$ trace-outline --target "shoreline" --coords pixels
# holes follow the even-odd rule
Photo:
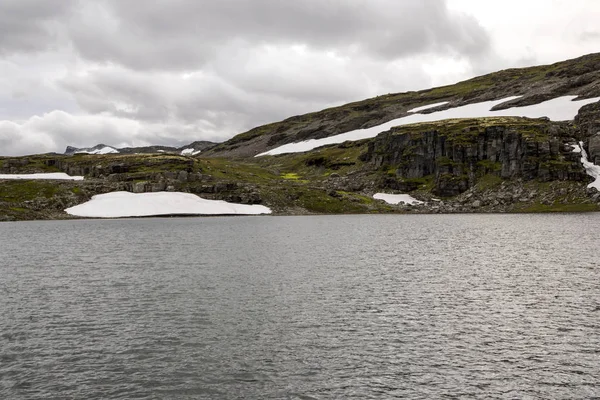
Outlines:
[[[438,212],[409,211],[403,210],[384,212],[359,213],[278,213],[255,215],[257,214],[214,214],[210,215],[202,214],[168,214],[139,216],[117,217],[80,217],[68,215],[61,215],[54,218],[24,219],[20,219],[0,220],[0,223],[21,222],[46,221],[67,221],[90,220],[122,220],[158,218],[162,219],[175,218],[183,218],[187,219],[198,218],[214,218],[227,217],[231,218],[242,217],[265,218],[274,217],[297,217],[340,216],[386,216],[395,215],[399,216],[408,215],[501,215],[544,214],[589,214],[600,213],[600,208],[595,210],[557,210],[535,211],[472,211]]]

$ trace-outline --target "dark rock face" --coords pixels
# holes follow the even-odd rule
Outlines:
[[[445,197],[458,195],[474,185],[478,177],[488,174],[493,174],[505,179],[512,178],[548,180],[568,180],[583,181],[587,179],[575,154],[571,152],[572,148],[564,144],[568,139],[569,131],[562,125],[541,121],[540,125],[516,127],[510,125],[482,126],[475,125],[460,128],[451,132],[435,129],[403,134],[401,127],[381,134],[369,144],[367,153],[363,155],[363,161],[369,162],[376,168],[395,171],[395,178],[388,178],[386,185],[395,190],[411,190],[420,179],[429,177],[434,179],[433,193]]]
[[[581,108],[574,120],[576,126],[578,127],[580,135],[579,139],[583,140],[588,153],[588,157],[591,162],[595,164],[600,164],[600,102],[589,104]]]
[[[600,164],[600,130],[597,133],[587,138],[587,142],[588,160],[597,165]]]

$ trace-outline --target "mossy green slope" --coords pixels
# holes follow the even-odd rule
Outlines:
[[[577,95],[583,97],[600,96],[600,53],[547,65],[503,70],[450,85],[424,90],[390,94],[380,96],[286,119],[282,121],[257,127],[240,134],[208,151],[204,156],[223,157],[249,157],[275,147],[288,143],[325,137],[357,129],[371,127],[407,115],[407,111],[415,107],[446,101],[450,103],[442,107],[451,107],[515,96],[522,96],[511,102],[510,106],[520,106],[534,104],[563,95]]]

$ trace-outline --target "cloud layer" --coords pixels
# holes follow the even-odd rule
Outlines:
[[[223,140],[254,126],[322,108],[385,93],[419,89],[442,84],[528,60],[537,61],[537,54],[526,52],[514,59],[499,54],[497,26],[486,22],[485,10],[471,13],[478,3],[458,0],[305,0],[292,2],[275,0],[170,0],[148,2],[112,0],[89,2],[70,0],[3,0],[0,4],[0,156],[63,150],[66,145],[89,146],[101,142],[112,145],[183,144],[196,140]],[[578,40],[595,46],[600,39],[592,24],[579,32]]]

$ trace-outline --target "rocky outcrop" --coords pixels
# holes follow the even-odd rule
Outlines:
[[[368,146],[368,151],[361,157],[375,168],[388,171],[392,175],[385,183],[388,187],[399,190],[409,190],[424,178],[434,179],[433,194],[446,197],[458,195],[473,186],[479,177],[490,174],[506,179],[521,178],[527,180],[537,179],[542,181],[557,180],[585,181],[587,177],[568,142],[574,143],[575,139],[569,136],[573,133],[566,124],[552,123],[544,119],[506,118],[485,118],[469,120],[449,120],[434,124],[420,124],[397,128],[379,135]]]
[[[584,142],[584,145],[588,153],[588,160],[595,164],[600,164],[600,102],[586,105],[580,109],[574,121],[579,133],[578,139]]]
[[[401,205],[397,207],[406,212],[429,213],[491,213],[524,212],[571,211],[596,211],[600,209],[600,193],[586,194],[586,183],[571,181],[552,181],[541,187],[532,182],[520,179],[505,181],[498,181],[491,186],[478,184],[457,196],[441,200],[430,197],[420,197],[424,202],[416,206]]]

